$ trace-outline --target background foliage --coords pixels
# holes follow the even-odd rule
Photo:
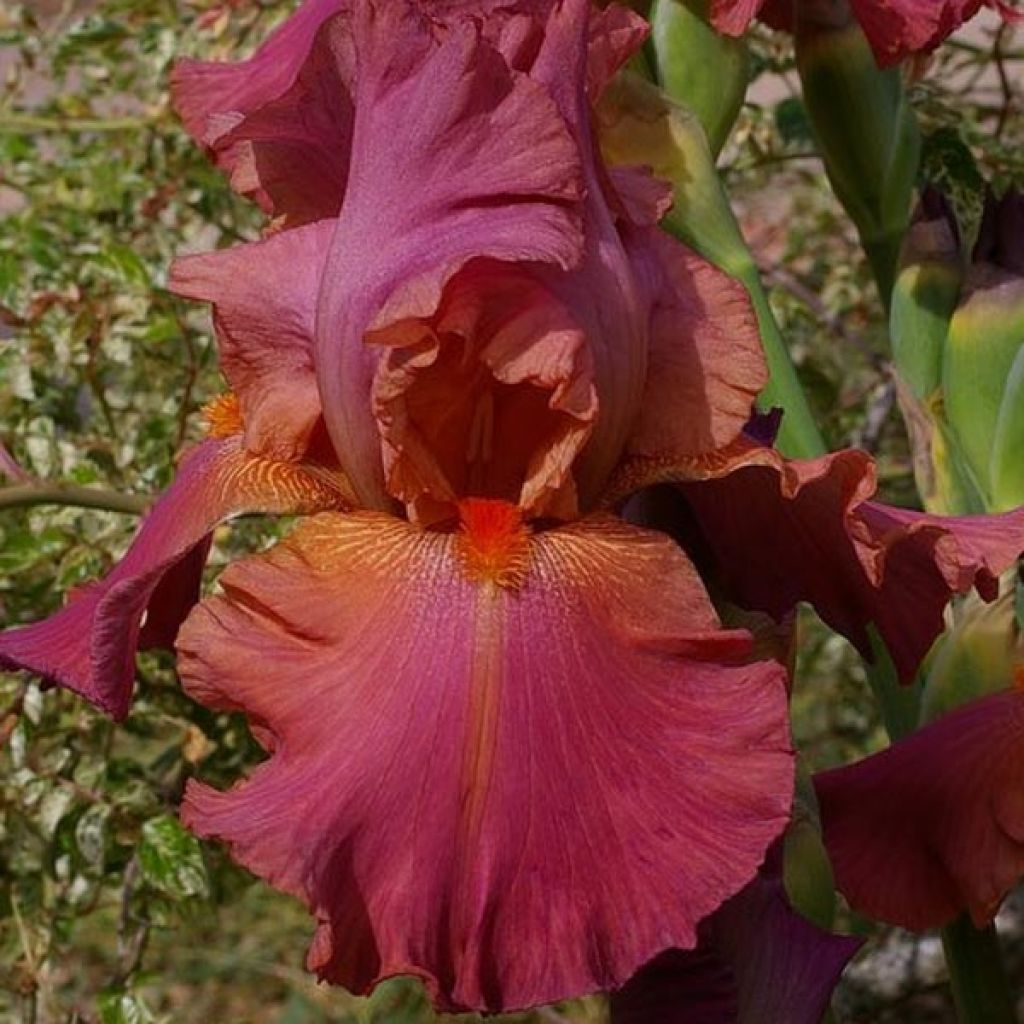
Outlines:
[[[249,48],[294,5],[284,0],[245,3],[204,0],[114,0],[37,2],[0,8],[0,438],[31,476],[146,497],[169,483],[179,448],[198,435],[197,409],[220,388],[206,312],[183,304],[163,290],[171,254],[258,236],[259,216],[235,197],[185,136],[168,107],[167,73],[177,55],[227,56]],[[176,823],[175,808],[189,774],[224,784],[259,757],[240,719],[203,710],[181,694],[169,658],[146,655],[140,663],[140,699],[120,729],[65,692],[45,693],[18,674],[0,678],[0,1020],[34,1022],[256,1021],[261,1022],[413,1022],[433,1019],[420,990],[412,983],[389,982],[369,1001],[314,987],[301,966],[311,927],[301,909],[230,864],[215,846],[197,842]],[[816,159],[785,38],[759,35],[754,88],[723,160],[723,172],[772,292],[773,303],[831,447],[858,443],[878,454],[886,499],[908,503],[914,494],[903,428],[895,411],[880,307],[852,229],[832,197]],[[1024,181],[1024,126],[1013,90],[1024,51],[1012,49],[1009,33],[982,30],[957,39],[920,73],[911,91],[926,132],[926,170],[951,188],[962,213],[977,218],[983,178]],[[126,547],[137,521],[134,515],[52,504],[24,506],[0,488],[0,617],[6,625],[37,619],[60,605],[64,592],[104,572]],[[844,643],[806,619],[795,700],[797,738],[813,768],[846,761],[883,743],[859,665]],[[895,996],[872,983],[894,938],[875,930],[864,956],[866,982],[854,970],[838,1002],[845,1020],[948,1020],[940,975],[910,971]],[[249,519],[219,531],[208,576],[236,554],[267,544],[283,525]],[[601,1021],[604,1007],[595,1001],[527,1014],[521,1021]]]

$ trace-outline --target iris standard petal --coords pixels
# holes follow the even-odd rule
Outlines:
[[[179,636],[180,669],[188,692],[211,707],[245,710],[271,758],[227,793],[193,782],[186,793],[183,818],[198,834],[225,839],[239,862],[308,904],[320,923],[308,960],[320,976],[362,993],[386,976],[409,973],[424,977],[439,1008],[502,1011],[617,986],[665,946],[692,946],[697,922],[750,879],[789,814],[793,766],[788,740],[784,670],[774,663],[746,663],[749,635],[723,632],[692,567],[670,539],[605,518],[527,536],[503,503],[471,503],[474,523],[460,534],[430,533],[378,513],[316,516],[269,553],[232,566],[222,576],[224,594],[197,607]]]
[[[323,221],[274,235],[264,241],[180,258],[172,265],[168,288],[180,296],[212,303],[220,367],[240,404],[246,445],[251,451],[275,459],[297,460],[305,454],[321,421],[321,406],[313,363],[314,323],[321,268],[332,236],[333,222]]]

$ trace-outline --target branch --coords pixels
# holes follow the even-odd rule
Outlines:
[[[0,509],[7,508],[27,507],[44,504],[52,504],[99,509],[127,514],[140,515],[149,507],[150,498],[140,495],[128,494],[116,491],[60,483],[36,482],[0,488]]]
[[[141,130],[152,126],[157,119],[150,117],[130,116],[103,118],[58,117],[10,113],[0,116],[0,136],[10,134],[71,133],[83,132],[94,133],[110,133]]]

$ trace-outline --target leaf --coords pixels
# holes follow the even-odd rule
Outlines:
[[[99,1011],[101,1024],[156,1024],[156,1019],[140,996],[134,993],[122,992],[104,992],[99,998]]]
[[[209,881],[199,842],[174,818],[165,815],[146,821],[142,829],[142,836],[138,849],[138,855],[143,877],[149,885],[160,892],[177,899],[207,897],[209,893]]]

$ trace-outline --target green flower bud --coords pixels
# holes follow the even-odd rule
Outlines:
[[[967,599],[955,626],[940,642],[931,660],[926,680],[921,712],[922,724],[933,720],[964,703],[1015,685],[1024,669],[1024,640],[1016,617],[1014,588],[1010,586],[990,605],[974,595]]]
[[[917,487],[927,510],[936,514],[963,514],[984,512],[985,504],[944,419],[941,388],[944,351],[950,323],[960,296],[965,272],[959,229],[950,205],[938,190],[928,186],[924,191],[901,248],[898,271],[891,298],[890,329],[898,398],[911,441]]]
[[[942,380],[946,418],[991,511],[1002,511],[1024,504],[1024,324],[1024,196],[1013,189],[999,200],[988,197],[977,244],[959,305],[952,318],[944,352]]]
[[[919,164],[920,139],[916,121],[905,95],[899,69],[879,69],[869,44],[845,0],[797,0],[795,33],[797,66],[802,81],[804,100],[827,174],[836,195],[855,224],[884,302],[888,303],[895,272],[900,243],[907,229],[911,198]]]
[[[708,21],[709,0],[654,0],[651,10],[651,39],[658,81],[667,94],[695,114],[703,127],[712,153],[717,156],[725,142],[742,106],[749,80],[749,53],[744,39],[725,36],[713,30]]]

